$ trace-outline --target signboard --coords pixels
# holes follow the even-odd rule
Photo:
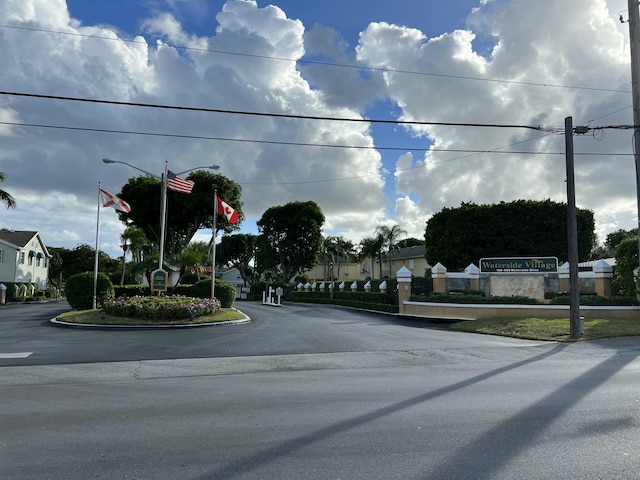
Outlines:
[[[558,261],[556,257],[541,257],[519,258],[484,258],[480,260],[480,271],[483,273],[557,273],[558,269]]]
[[[168,276],[167,272],[161,269],[155,269],[151,274],[151,292],[160,291],[167,291],[167,280]]]

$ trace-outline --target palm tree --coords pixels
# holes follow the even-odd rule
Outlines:
[[[142,229],[133,225],[129,225],[124,230],[120,237],[122,244],[123,251],[122,272],[120,285],[124,284],[125,271],[126,255],[127,251],[131,246],[132,259],[138,263],[142,261],[142,248],[149,243]]]
[[[1,189],[0,190],[0,203],[4,204],[8,209],[11,208],[15,208],[16,204],[15,200],[14,199],[10,194],[5,191]],[[4,182],[6,179],[6,175],[2,172],[0,172],[0,183]]]
[[[371,279],[375,279],[374,270],[375,259],[377,258],[380,266],[379,271],[382,278],[382,258],[381,256],[384,244],[384,237],[379,233],[372,237],[366,237],[361,242],[361,255],[371,258]]]
[[[391,279],[392,273],[392,251],[398,247],[396,245],[400,237],[407,234],[407,231],[403,229],[398,225],[395,225],[390,228],[384,225],[382,226],[378,226],[376,230],[383,238],[384,242],[387,247],[389,264],[389,276]]]

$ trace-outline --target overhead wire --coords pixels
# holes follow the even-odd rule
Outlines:
[[[241,110],[223,109],[188,106],[156,104],[152,103],[123,101],[41,94],[0,90],[0,95],[56,100],[123,106],[132,106],[144,108],[152,108],[172,110],[240,115],[275,118],[304,120],[335,121],[358,123],[404,125],[421,126],[441,126],[464,127],[503,128],[528,129],[546,131],[557,130],[561,128],[547,129],[539,125],[513,124],[491,124],[463,122],[414,121],[410,120],[376,119],[345,117],[335,117],[293,114],[275,113]]]
[[[394,73],[411,75],[428,76],[443,78],[508,84],[541,87],[605,92],[629,94],[633,92],[627,90],[613,89],[607,88],[557,84],[549,83],[521,81],[504,79],[488,78],[410,70],[395,69],[386,67],[374,67],[363,65],[322,61],[299,58],[290,58],[247,53],[197,47],[185,46],[163,42],[159,47],[165,47],[188,51],[254,58],[335,67],[371,71],[385,73]],[[115,38],[101,35],[89,34],[84,34],[76,32],[65,32],[34,27],[0,24],[0,28],[12,29],[71,36],[121,42],[149,46],[146,40],[127,39],[119,37]]]
[[[0,91],[0,95],[7,95],[45,99],[164,109],[277,118],[309,120],[357,122],[417,126],[440,126],[532,129],[550,134],[560,134],[565,130],[559,127],[553,128],[536,125],[494,124],[398,120],[312,116],[210,108],[120,101],[18,92]],[[0,124],[16,126],[137,135],[250,143],[285,145],[313,147],[397,151],[417,151],[464,153],[470,154],[459,157],[432,162],[431,165],[439,164],[487,153],[496,153],[532,155],[564,155],[562,152],[501,151],[501,149],[534,140],[543,136],[488,150],[423,148],[344,145],[229,138],[194,135],[120,130],[11,122],[0,122]],[[388,72],[466,79],[539,86],[627,93],[631,92],[620,90],[514,81],[430,73],[369,67],[359,65],[341,64],[300,59],[290,59],[278,57],[163,44],[173,48],[221,54],[242,56],[350,68]],[[12,28],[58,34],[146,44],[146,41],[133,40],[75,33],[6,25],[0,25],[0,28]],[[625,107],[616,111],[589,121],[587,127],[589,131],[601,132],[605,129],[629,129],[634,127],[627,125],[612,125],[600,127],[588,127],[594,121],[631,107]],[[331,182],[365,177],[377,174],[300,182],[278,182],[283,185]],[[575,155],[599,155],[624,156],[633,154],[577,153]],[[395,171],[424,168],[424,164]],[[267,183],[244,183],[248,185],[262,185]]]

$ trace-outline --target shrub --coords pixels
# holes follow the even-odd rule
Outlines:
[[[636,298],[631,296],[624,296],[608,298],[596,295],[580,295],[580,299],[579,301],[580,305],[589,306],[636,306],[640,304]],[[562,305],[566,305],[570,304],[570,298],[568,294],[559,294],[551,300],[550,304]]]
[[[195,296],[194,291],[194,284],[179,284],[172,287],[168,287],[167,294],[173,295],[190,296]]]
[[[234,303],[236,295],[236,290],[234,285],[227,281],[220,279],[215,279],[215,296],[220,302],[222,308],[230,308]],[[198,282],[194,285],[194,296],[201,298],[209,298],[211,294],[211,279],[206,279]]]
[[[115,298],[123,297],[146,296],[150,296],[150,287],[147,285],[123,285],[125,286],[114,285]]]
[[[130,317],[161,321],[186,319],[190,319],[201,316],[214,314],[220,309],[220,303],[217,299],[188,297],[182,296],[171,296],[169,297],[136,297],[128,298],[124,297],[113,300],[105,300],[103,307],[103,311],[110,315],[125,317]]]
[[[196,283],[201,280],[201,277],[194,273],[187,273],[180,278],[179,283],[180,284],[185,284],[192,285]]]
[[[483,294],[456,294],[437,293],[426,296],[424,295],[412,295],[409,300],[420,302],[443,303],[474,304],[478,303],[485,304],[518,304],[533,305],[541,303],[537,300],[532,298],[520,296],[493,296],[487,297]]]
[[[77,309],[91,309],[93,306],[94,272],[84,272],[73,275],[67,279],[65,286],[67,300],[72,308]],[[97,298],[97,305],[102,306],[106,300],[114,299],[114,288],[112,283],[108,277],[102,273],[98,273],[96,294]]]

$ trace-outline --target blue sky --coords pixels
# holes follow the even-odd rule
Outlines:
[[[8,176],[3,188],[15,197],[19,207],[0,216],[0,228],[40,231],[47,245],[71,248],[82,242],[92,244],[95,232],[95,195],[97,181],[114,194],[135,172],[125,166],[103,165],[103,156],[130,163],[141,169],[160,173],[166,159],[175,172],[217,162],[223,174],[243,185],[244,232],[256,232],[255,223],[268,207],[294,201],[316,200],[326,215],[325,233],[344,236],[357,243],[380,225],[401,225],[410,236],[423,237],[426,222],[436,211],[465,202],[488,203],[524,199],[565,201],[563,118],[573,115],[575,124],[629,124],[632,119],[627,25],[617,20],[626,7],[625,0],[466,0],[439,2],[421,0],[373,1],[227,0],[7,0],[0,5],[1,90],[56,95],[294,115],[504,125],[542,125],[544,130],[417,125],[407,126],[265,118],[127,108],[0,95],[0,170]],[[595,211],[600,241],[612,230],[636,226],[637,212],[630,132],[606,130],[576,139],[577,203]],[[101,248],[118,257],[121,225],[112,211],[102,213]],[[368,147],[359,149],[291,146],[274,142]],[[151,137],[113,131],[165,134]],[[174,135],[203,136],[188,141]],[[110,130],[102,133],[79,128]],[[196,239],[208,238],[205,230]]]

